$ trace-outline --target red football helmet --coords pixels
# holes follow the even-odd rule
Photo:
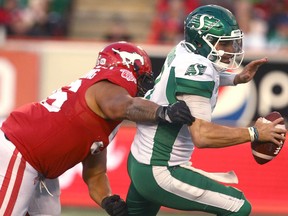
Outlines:
[[[132,72],[136,78],[138,87],[137,96],[144,96],[145,93],[154,86],[154,82],[151,61],[149,57],[145,51],[140,47],[128,42],[122,41],[120,42],[116,42],[109,45],[102,49],[99,53],[98,59],[96,65],[96,66],[113,67],[111,66],[118,67],[122,67]]]

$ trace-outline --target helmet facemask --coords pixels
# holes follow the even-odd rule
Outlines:
[[[207,59],[209,59],[213,64],[216,68],[218,70],[226,70],[231,69],[233,70],[239,68],[243,60],[244,56],[244,52],[242,48],[242,44],[243,34],[240,30],[236,30],[230,34],[232,35],[230,36],[217,36],[209,34],[205,35],[203,39],[211,49],[210,53],[207,55]],[[232,52],[228,52],[223,50],[217,50],[217,45],[223,43],[229,43],[231,48],[229,48]],[[225,57],[229,56],[229,62],[223,62],[223,57]]]
[[[154,81],[153,74],[146,72],[148,73],[143,73],[139,75],[139,67],[135,62],[134,66],[134,70],[137,75],[137,97],[144,97],[147,91],[153,88],[155,84]]]

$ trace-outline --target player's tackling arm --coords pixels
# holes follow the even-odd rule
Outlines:
[[[109,82],[110,81],[102,81],[95,84],[88,89],[86,95],[86,100],[91,109],[99,115],[104,118],[116,120],[122,120],[124,119],[141,121],[154,120],[154,118],[156,122],[156,111],[159,106],[154,103],[146,101],[143,104],[143,99],[138,99],[131,97],[127,91],[122,87]]]
[[[88,89],[86,93],[86,101],[89,107],[97,114],[103,118],[107,119],[118,120],[129,120],[137,122],[149,122],[166,121],[176,123],[188,124],[190,125],[194,120],[188,108],[185,103],[177,103],[170,105],[167,109],[151,101],[138,97],[131,97],[127,91],[127,90],[122,87],[107,81],[102,81],[95,84]]]

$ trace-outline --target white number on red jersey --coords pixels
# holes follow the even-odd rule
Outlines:
[[[67,92],[63,91],[61,90],[63,89],[58,89],[51,95],[46,99],[41,101],[40,104],[44,106],[49,112],[57,112],[61,110],[61,107],[67,99]],[[69,91],[72,92],[76,93],[80,87],[82,82],[82,80],[75,80],[77,81],[73,82],[68,86],[67,86]]]

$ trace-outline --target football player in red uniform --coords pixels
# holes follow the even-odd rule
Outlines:
[[[16,216],[25,215],[35,200],[33,197],[41,188],[51,195],[53,205],[49,206],[49,202],[45,203],[37,210],[37,204],[32,205],[33,214],[39,210],[41,214],[60,215],[59,188],[57,177],[78,163],[83,163],[83,178],[88,187],[91,198],[106,210],[109,215],[123,215],[127,213],[126,204],[119,196],[112,193],[106,173],[106,148],[115,135],[120,124],[123,119],[140,122],[153,122],[162,121],[180,124],[192,124],[193,118],[186,104],[180,101],[167,106],[162,106],[141,98],[146,91],[154,86],[150,60],[146,52],[142,48],[126,42],[117,42],[109,45],[100,51],[96,66],[87,74],[74,82],[57,90],[51,95],[42,101],[25,105],[13,111],[3,123],[0,132],[1,139],[0,152],[0,215],[11,215]]]

